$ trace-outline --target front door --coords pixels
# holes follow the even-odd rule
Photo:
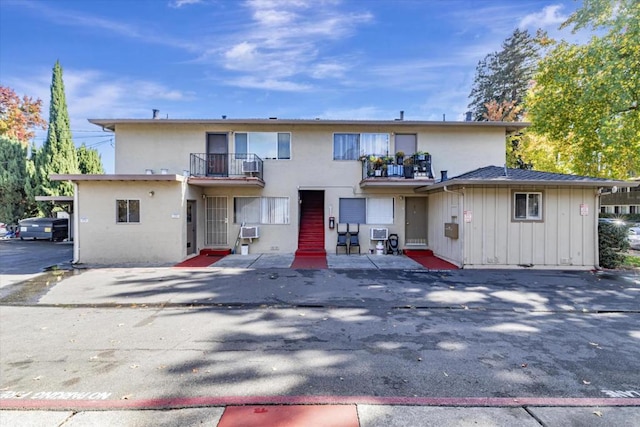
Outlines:
[[[196,200],[188,200],[186,207],[186,222],[187,248],[187,255],[190,255],[196,253],[196,212]]]
[[[225,177],[228,176],[228,135],[225,133],[209,133],[207,136],[207,176],[221,176]]]
[[[227,197],[206,197],[206,246],[224,246],[228,245],[228,222],[227,201]]]
[[[406,246],[427,246],[427,197],[405,197],[405,234],[406,232],[405,243]]]

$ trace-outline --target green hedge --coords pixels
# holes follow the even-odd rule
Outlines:
[[[598,229],[599,243],[599,263],[601,267],[612,269],[617,268],[623,264],[625,259],[624,253],[629,249],[629,243],[627,239],[628,233],[628,228],[624,226],[619,226],[607,223],[599,223]]]

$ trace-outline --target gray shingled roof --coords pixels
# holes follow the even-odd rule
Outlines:
[[[466,181],[473,180],[482,180],[480,181],[495,180],[524,181],[567,181],[576,182],[576,181],[597,183],[602,182],[610,182],[611,180],[607,179],[575,175],[545,172],[539,171],[519,169],[507,168],[496,166],[487,166],[450,178],[450,180],[462,180]]]

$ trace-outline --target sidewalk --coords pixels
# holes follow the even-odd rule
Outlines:
[[[130,426],[149,426],[178,427],[203,425],[222,427],[386,427],[431,426],[446,427],[473,426],[538,427],[542,425],[547,427],[582,426],[636,426],[640,416],[640,406],[626,407],[596,406],[579,407],[571,406],[531,406],[497,407],[382,405],[361,404],[331,404],[327,405],[273,405],[223,406],[160,410],[62,411],[16,411],[4,410],[0,412],[0,426],[24,427]]]

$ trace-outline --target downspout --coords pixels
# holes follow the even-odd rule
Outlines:
[[[76,264],[79,263],[80,250],[79,233],[78,235],[79,225],[79,187],[77,182],[74,182],[74,186],[73,223],[73,235],[74,239],[73,248],[73,259],[72,264]]]
[[[600,209],[601,198],[602,188],[599,188],[595,193],[595,207],[594,218],[595,236],[594,243],[595,247],[594,254],[595,252],[594,266],[597,271],[601,269],[599,262],[599,221],[598,221]]]
[[[448,190],[447,185],[443,185],[443,189],[445,193],[457,194],[460,199],[460,211],[463,215],[462,216],[464,217],[464,193],[462,191],[458,191]],[[460,244],[460,256],[461,254],[460,263],[460,268],[464,268],[464,238],[465,234],[464,223],[464,218],[462,218],[462,221],[458,224],[463,227],[459,227],[462,229],[462,241]],[[458,217],[460,222],[460,215],[459,217]]]

